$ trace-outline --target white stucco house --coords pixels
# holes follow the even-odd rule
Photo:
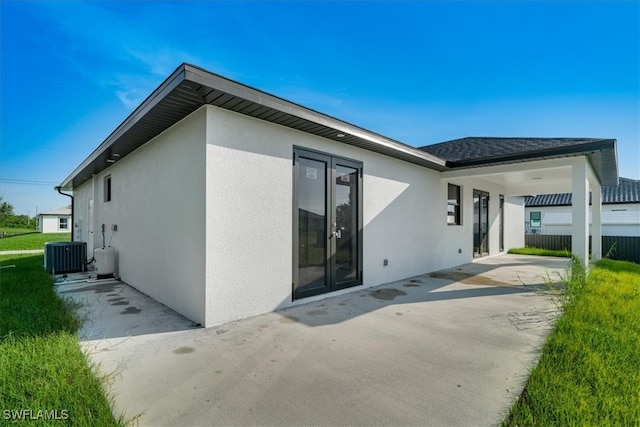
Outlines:
[[[67,206],[45,212],[39,213],[37,217],[38,224],[37,225],[38,231],[42,233],[70,233],[72,228],[71,217],[72,211],[71,206]]]
[[[602,186],[602,212],[601,216],[602,236],[640,236],[640,180],[636,180],[620,177],[618,186]],[[543,194],[525,197],[525,233],[530,234],[561,235],[570,235],[572,224],[572,195],[568,192],[558,194]],[[591,207],[589,213],[589,222],[591,225]]]
[[[205,327],[469,262],[475,257],[493,256],[524,245],[524,195],[570,190],[574,196],[574,251],[586,260],[588,244],[587,205],[589,190],[597,203],[601,185],[617,185],[616,141],[612,139],[564,138],[464,138],[418,149],[185,63],[181,65],[64,180],[59,189],[73,192],[73,239],[88,242],[89,252],[102,245],[102,229],[117,251],[119,278]],[[600,248],[596,245],[593,256],[599,257]]]

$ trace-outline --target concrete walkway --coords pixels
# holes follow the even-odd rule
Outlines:
[[[10,255],[31,254],[42,254],[44,253],[44,249],[38,249],[34,250],[18,250],[0,251],[0,256],[5,255]]]
[[[348,294],[207,329],[196,328],[191,322],[122,283],[59,285],[59,292],[88,304],[88,320],[83,331],[83,345],[103,372],[112,373],[116,412],[130,417],[140,413],[139,425],[218,425],[353,426],[388,425],[479,426],[498,425],[522,389],[530,366],[537,361],[540,349],[558,312],[544,291],[543,278],[565,270],[567,259],[506,255],[373,288],[357,290]]]

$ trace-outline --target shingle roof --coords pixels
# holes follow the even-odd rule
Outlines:
[[[602,204],[608,204],[633,203],[640,203],[640,180],[636,180],[620,177],[618,186],[602,186]],[[529,196],[525,198],[525,207],[531,207],[556,206],[569,206],[572,202],[572,193],[559,193],[557,194],[545,194],[534,196]]]
[[[419,149],[428,153],[446,160],[446,165],[451,168],[465,168],[526,161],[581,155],[587,155],[591,163],[602,182],[607,185],[616,185],[618,177],[615,150],[616,143],[615,139],[592,138],[535,138],[513,137],[466,137],[421,147]]]

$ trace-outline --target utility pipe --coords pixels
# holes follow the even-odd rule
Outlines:
[[[74,196],[70,194],[64,193],[61,190],[61,186],[57,186],[53,188],[60,194],[71,198],[71,240],[73,243],[74,239],[74,228],[75,230],[74,213],[75,209],[74,204]]]

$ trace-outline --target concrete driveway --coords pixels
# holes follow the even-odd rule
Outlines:
[[[114,412],[130,417],[140,414],[139,425],[231,425],[338,426],[383,425],[486,426],[499,424],[518,395],[558,312],[544,291],[543,278],[565,270],[568,259],[507,255],[327,299],[317,302],[208,329],[198,328],[186,319],[122,283],[92,284],[82,283],[59,285],[59,292],[86,303],[89,317],[82,331],[83,345],[103,372],[113,374]]]

